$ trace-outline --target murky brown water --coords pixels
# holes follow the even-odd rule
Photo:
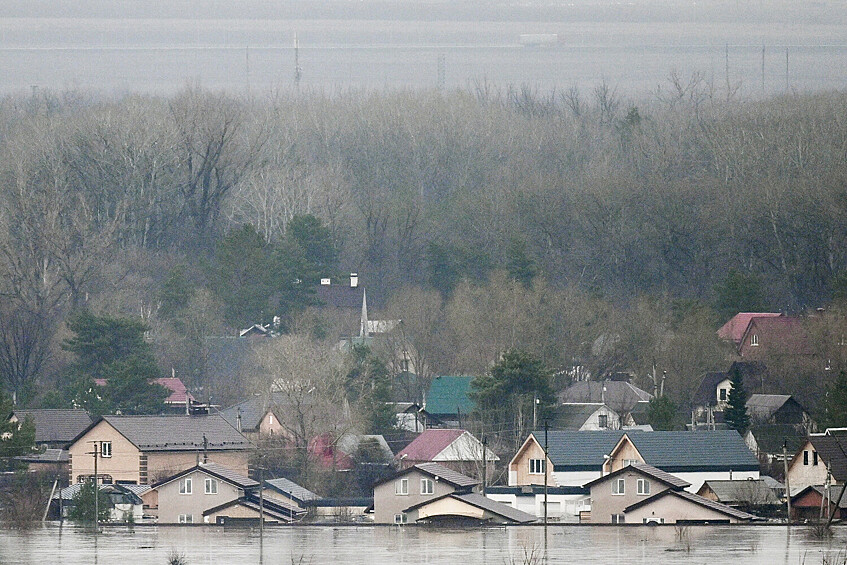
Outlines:
[[[504,529],[445,530],[408,527],[299,527],[267,528],[262,542],[256,530],[226,530],[215,527],[165,527],[107,528],[97,536],[80,528],[49,525],[31,532],[0,531],[0,563],[7,565],[83,564],[113,565],[148,564],[165,565],[171,553],[183,554],[188,565],[317,564],[501,564],[583,563],[588,564],[704,564],[821,565],[826,558],[831,563],[843,563],[847,555],[847,528],[838,528],[832,540],[820,541],[810,538],[808,528],[759,526],[747,527],[690,527],[682,540],[674,527],[597,527],[551,526],[548,530],[545,554],[544,530],[540,527],[519,527]]]

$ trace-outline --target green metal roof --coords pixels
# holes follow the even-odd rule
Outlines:
[[[432,415],[453,415],[459,413],[465,415],[474,410],[475,404],[468,395],[473,376],[438,376],[433,379],[426,397],[425,408]]]

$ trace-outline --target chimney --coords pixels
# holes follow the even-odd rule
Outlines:
[[[242,412],[241,408],[238,408],[237,412],[236,423],[236,428],[238,432],[242,432],[242,416],[241,412]]]
[[[351,273],[350,276],[350,287],[353,288],[357,288],[359,283],[358,278],[358,274],[356,273]]]

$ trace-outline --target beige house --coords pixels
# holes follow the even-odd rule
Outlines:
[[[252,444],[220,415],[176,416],[102,416],[78,435],[69,446],[69,472],[71,485],[94,477],[96,460],[98,480],[102,483],[150,484],[168,477],[202,462],[214,462],[245,475],[248,471],[248,460]]]
[[[465,523],[512,524],[527,524],[537,521],[536,517],[477,493],[469,492],[454,492],[446,495],[422,502],[406,509],[405,513],[408,522],[421,524],[430,523],[444,524],[449,523]]]
[[[827,475],[831,473],[830,484],[836,485],[847,483],[847,437],[823,434],[811,434],[803,443],[789,464],[787,485],[790,489],[792,496],[809,487],[823,485],[827,482]]]
[[[686,491],[689,483],[659,469],[642,463],[633,463],[585,485],[591,492],[591,522],[618,524],[735,523],[748,522],[756,518],[752,515]]]
[[[278,393],[273,393],[270,398],[263,396],[255,396],[223,410],[220,413],[230,424],[247,437],[253,439],[272,436],[283,437],[288,435],[280,420],[279,414],[285,399]]]
[[[390,478],[382,480],[374,485],[374,523],[409,523],[409,516],[405,513],[408,508],[457,492],[469,492],[479,482],[436,463],[422,463],[399,472]]]

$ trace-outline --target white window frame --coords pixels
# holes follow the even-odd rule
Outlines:
[[[408,478],[402,478],[395,481],[395,495],[404,496],[409,495],[409,482]]]
[[[100,454],[101,458],[112,458],[112,441],[103,441],[100,445]]]
[[[728,389],[724,388],[720,388],[719,390],[718,388],[718,400],[722,402],[728,401]]]
[[[193,524],[193,515],[191,514],[179,514],[178,519],[178,523],[183,524]]]
[[[193,482],[192,478],[185,478],[180,481],[179,494],[184,495],[191,495],[193,490]]]
[[[623,467],[624,467],[641,463],[640,462],[640,461],[636,459],[623,459]]]
[[[210,495],[214,495],[218,494],[218,483],[217,479],[211,478],[206,478],[204,482],[204,490],[205,494]]]
[[[622,478],[617,478],[612,481],[612,495],[621,496],[625,495],[625,478],[621,477]]]
[[[758,347],[759,345],[759,338],[758,334],[752,334],[751,337],[750,342],[750,346],[753,347]]]
[[[430,495],[434,494],[434,481],[429,478],[422,478],[420,481],[420,495]]]
[[[637,495],[650,495],[650,481],[647,479],[641,479],[641,478],[637,480]]]
[[[546,459],[529,459],[529,474],[534,475],[541,475],[545,474],[546,468]]]
[[[625,516],[624,514],[612,514],[611,517],[611,523],[614,524],[624,524],[626,523]]]

